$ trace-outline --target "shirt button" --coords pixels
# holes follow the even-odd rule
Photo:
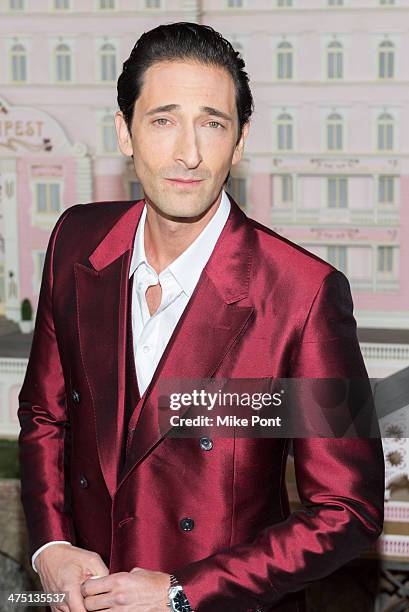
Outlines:
[[[188,517],[184,517],[180,522],[180,526],[183,531],[191,531],[194,527],[194,521],[193,519]]]
[[[150,351],[150,347],[148,345],[144,345],[146,346],[143,346],[143,351],[144,353],[148,353]]]
[[[80,399],[80,396],[78,391],[74,389],[72,391],[72,398],[75,403],[79,403]]]

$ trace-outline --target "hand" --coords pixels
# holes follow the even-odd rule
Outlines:
[[[81,589],[85,607],[88,611],[107,609],[120,612],[126,610],[126,612],[169,612],[168,601],[168,590],[170,586],[170,574],[154,571],[149,571],[135,566],[130,572],[121,572],[97,579],[89,579],[84,582]]]
[[[35,563],[45,592],[67,592],[66,602],[52,606],[52,610],[57,610],[63,612],[85,612],[84,602],[81,593],[81,584],[93,575],[104,576],[109,574],[108,569],[98,553],[63,544],[53,544],[42,551],[38,556]]]

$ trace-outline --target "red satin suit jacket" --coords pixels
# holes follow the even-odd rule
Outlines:
[[[50,540],[67,540],[99,553],[113,572],[128,571],[135,566],[172,573],[179,579],[195,612],[303,611],[302,588],[328,574],[372,545],[382,530],[384,473],[382,446],[378,439],[298,438],[292,441],[297,483],[303,510],[290,514],[284,478],[288,439],[215,438],[211,450],[201,448],[198,438],[163,438],[158,427],[158,382],[161,377],[185,378],[340,377],[367,376],[357,340],[350,291],[346,277],[328,264],[251,219],[232,201],[230,216],[158,366],[153,379],[140,402],[138,419],[130,419],[128,464],[119,479],[118,466],[124,437],[125,355],[126,324],[129,295],[128,274],[136,228],[144,201],[98,203],[72,206],[62,214],[53,231],[47,249],[31,354],[19,402],[22,499],[29,531],[31,553]]]

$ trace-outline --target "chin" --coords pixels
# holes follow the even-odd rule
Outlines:
[[[210,207],[211,203],[204,206],[193,202],[190,204],[181,198],[179,202],[171,203],[169,201],[163,205],[160,203],[156,205],[157,210],[164,216],[175,218],[192,218],[201,217]]]
[[[199,209],[195,208],[187,208],[189,207],[184,208],[178,207],[179,208],[174,208],[166,210],[162,209],[161,212],[165,215],[177,219],[195,219],[204,215],[208,208],[199,207]]]

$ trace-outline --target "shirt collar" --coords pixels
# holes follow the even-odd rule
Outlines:
[[[231,205],[228,196],[223,189],[222,194],[221,201],[215,213],[208,223],[188,248],[183,252],[160,273],[159,277],[166,271],[170,271],[185,293],[190,297],[194,290],[202,271],[206,264],[212,252],[226,222],[230,212]],[[137,268],[143,263],[149,264],[147,261],[144,246],[144,229],[146,217],[146,205],[145,203],[138,225],[136,233],[129,275],[130,278]]]

